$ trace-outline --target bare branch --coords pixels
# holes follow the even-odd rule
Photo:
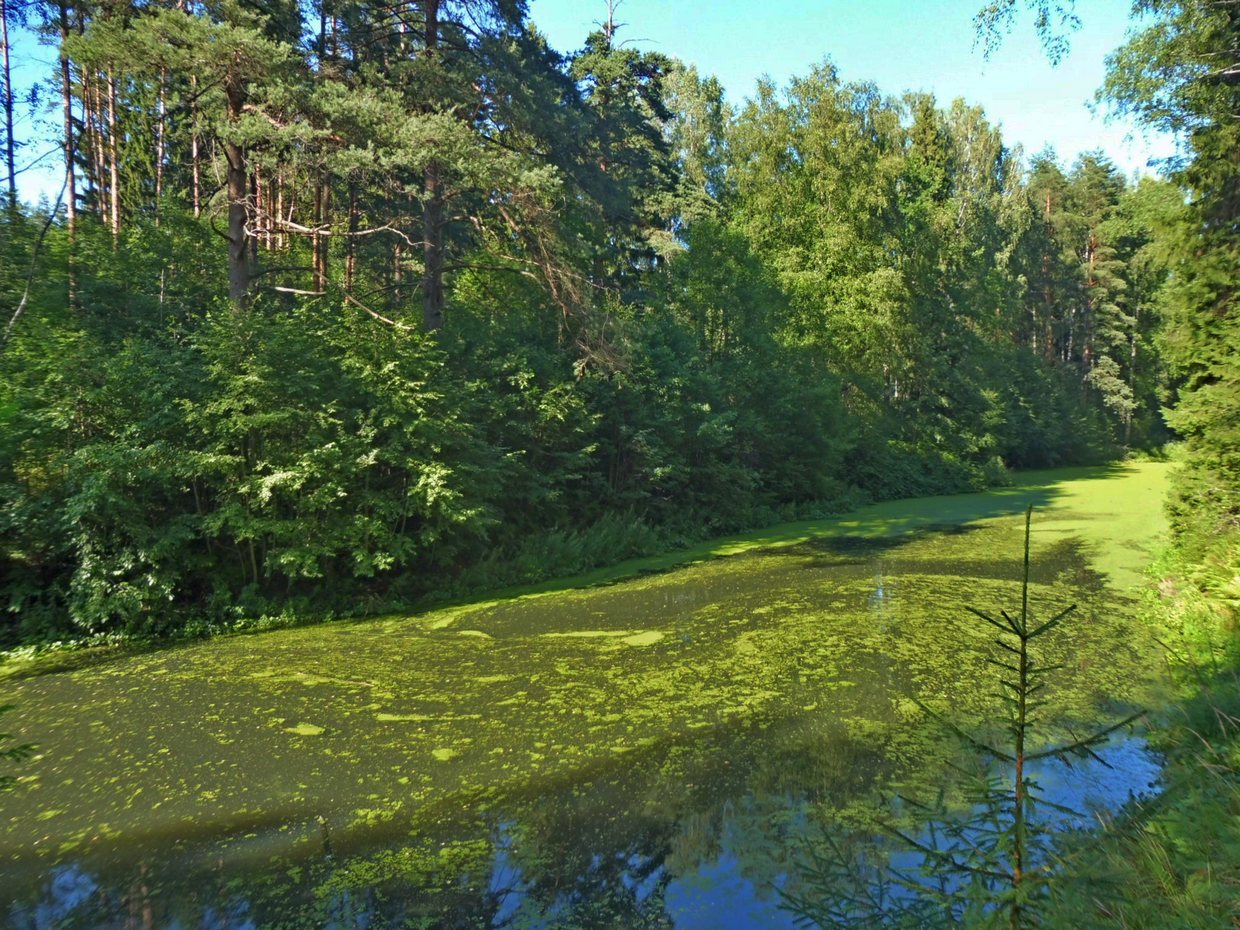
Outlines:
[[[343,295],[346,301],[353,304],[361,309],[374,318],[395,328],[407,331],[413,331],[414,328],[400,322],[391,319],[378,313],[350,295],[346,291]]]
[[[67,173],[56,200],[43,225],[35,242],[23,292],[14,313],[6,327],[3,338],[0,342],[0,347],[6,346],[12,331],[28,305],[30,293],[37,267],[37,263],[44,240],[58,213],[63,202],[68,183]]]

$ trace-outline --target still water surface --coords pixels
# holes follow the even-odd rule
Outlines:
[[[1077,601],[1080,615],[1043,654],[1067,666],[1052,695],[1060,722],[1083,727],[1158,700],[1160,666],[1152,632],[1133,622],[1142,569],[1161,533],[1162,465],[1034,475],[1026,486],[993,493],[887,504],[836,520],[770,530],[736,554],[618,583],[422,614],[230,638],[0,686],[18,710],[4,721],[40,752],[23,766],[16,790],[0,797],[0,920],[21,928],[494,927],[678,928],[791,927],[778,890],[798,887],[801,856],[827,822],[873,818],[884,791],[928,792],[943,781],[949,749],[914,697],[974,731],[996,723],[991,638],[962,608],[1018,605],[1023,506],[1036,503],[1032,604],[1044,613]],[[1113,768],[1045,769],[1041,779],[1054,798],[1081,810],[1117,806],[1156,781],[1157,763],[1134,736],[1103,751]]]

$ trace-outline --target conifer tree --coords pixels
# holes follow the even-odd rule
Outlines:
[[[1149,125],[1177,133],[1185,149],[1174,177],[1189,190],[1189,199],[1171,234],[1170,275],[1160,303],[1165,322],[1162,350],[1176,386],[1176,399],[1168,417],[1170,425],[1187,440],[1188,460],[1177,481],[1172,514],[1179,533],[1196,544],[1230,539],[1240,527],[1240,251],[1237,247],[1237,230],[1240,225],[1240,26],[1240,4],[1232,0],[1139,0],[1134,9],[1154,20],[1111,57],[1105,95],[1121,113],[1130,113]],[[1235,549],[1223,559],[1235,562]]]

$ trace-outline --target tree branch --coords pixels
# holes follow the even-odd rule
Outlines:
[[[32,251],[31,261],[22,295],[15,311],[7,325],[3,337],[0,341],[0,347],[6,346],[12,331],[28,306],[30,293],[37,267],[37,263],[45,237],[53,223],[61,207],[68,184],[68,178],[67,173],[53,208],[49,212],[47,218],[40,231]]]

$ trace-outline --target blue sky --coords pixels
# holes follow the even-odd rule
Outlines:
[[[1145,170],[1148,159],[1169,156],[1174,149],[1168,138],[1145,139],[1127,123],[1106,124],[1103,113],[1092,114],[1088,105],[1105,76],[1105,56],[1124,42],[1131,0],[1079,0],[1076,8],[1084,26],[1073,36],[1071,53],[1055,68],[1043,55],[1029,13],[1023,16],[990,62],[974,46],[973,17],[985,0],[622,0],[616,19],[627,24],[618,37],[695,64],[701,72],[718,76],[731,100],[738,102],[751,95],[757,79],[766,74],[781,85],[829,56],[846,80],[873,80],[884,92],[931,91],[945,104],[958,97],[983,106],[992,121],[1001,123],[1008,144],[1021,143],[1028,156],[1051,144],[1062,162],[1069,165],[1081,152],[1101,148],[1127,173]],[[530,17],[555,47],[566,51],[579,47],[595,21],[606,19],[606,0],[530,0]]]
[[[618,38],[692,62],[701,72],[718,76],[734,103],[750,95],[758,78],[766,74],[781,84],[829,57],[847,80],[872,80],[888,94],[914,90],[931,91],[945,104],[957,96],[983,106],[992,120],[1001,124],[1008,144],[1020,143],[1028,156],[1050,144],[1066,166],[1084,151],[1101,147],[1127,174],[1146,171],[1148,159],[1169,156],[1174,148],[1168,138],[1146,138],[1128,123],[1107,124],[1102,113],[1092,113],[1088,104],[1105,75],[1105,56],[1125,40],[1130,0],[1082,0],[1076,5],[1084,27],[1072,37],[1072,51],[1058,67],[1052,67],[1042,53],[1029,15],[1024,15],[990,62],[974,46],[973,17],[983,0],[622,0],[616,18],[626,24]],[[606,0],[530,0],[530,17],[556,48],[567,51],[580,47],[589,31],[606,16]],[[43,128],[44,141],[31,140],[24,161],[48,151],[44,169],[29,170],[20,177],[21,196],[28,201],[58,191],[61,179],[56,154],[47,140],[58,124],[54,112]],[[26,36],[15,43],[16,84],[19,90],[50,72],[56,52]],[[30,139],[31,122],[25,116],[18,134]]]

